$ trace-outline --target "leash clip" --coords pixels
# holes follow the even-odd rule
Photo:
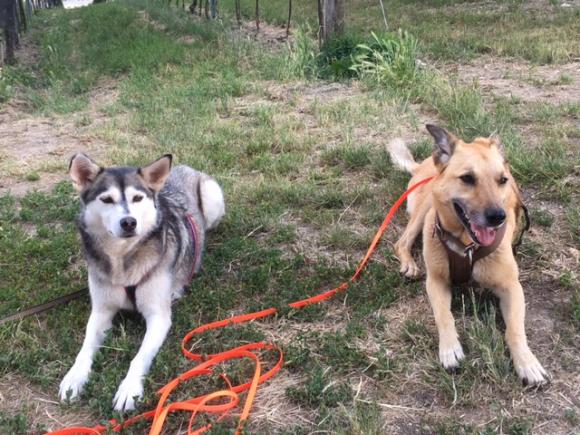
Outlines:
[[[476,247],[476,243],[472,243],[466,247],[464,251],[464,256],[468,257],[470,266],[470,268],[473,264],[473,253]]]

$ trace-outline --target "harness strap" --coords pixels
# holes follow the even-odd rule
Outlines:
[[[199,236],[199,228],[190,213],[186,213],[184,217],[190,238],[191,238],[193,249],[194,249],[192,267],[189,274],[188,283],[190,283],[196,274],[201,261],[201,239]],[[135,310],[137,312],[136,295],[137,286],[146,280],[152,271],[148,271],[143,277],[138,284],[124,287],[125,291]]]
[[[453,285],[459,285],[467,283],[471,279],[474,265],[477,261],[489,255],[494,252],[503,240],[507,226],[503,224],[498,228],[494,242],[488,246],[482,246],[473,242],[466,246],[463,242],[441,226],[438,214],[436,214],[433,236],[437,235],[441,242],[447,252],[449,265],[450,278]]]
[[[127,286],[125,287],[125,291],[135,310],[137,311],[136,298],[136,291],[137,287],[138,286],[135,285],[131,286]]]

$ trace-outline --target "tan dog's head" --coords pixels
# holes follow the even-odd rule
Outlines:
[[[439,171],[439,175],[433,185],[434,204],[439,213],[445,216],[447,222],[455,218],[465,227],[473,241],[484,246],[490,245],[494,242],[498,228],[505,223],[508,211],[515,208],[519,199],[519,192],[503,154],[503,148],[498,138],[477,138],[471,143],[465,143],[442,128],[432,125],[426,125],[427,129],[435,139],[435,146],[433,157],[435,165]]]

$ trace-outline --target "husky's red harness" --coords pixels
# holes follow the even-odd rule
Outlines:
[[[193,217],[190,213],[186,213],[184,217],[190,238],[192,243],[191,243],[194,251],[192,265],[188,279],[188,284],[190,284],[199,268],[202,256],[201,239],[199,235],[199,228]],[[136,297],[136,292],[138,284],[137,285],[127,286],[124,289],[134,308],[137,312]],[[148,271],[140,282],[144,282],[149,276],[152,271]]]

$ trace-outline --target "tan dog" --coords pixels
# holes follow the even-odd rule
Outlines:
[[[402,236],[394,247],[401,264],[401,273],[408,277],[418,277],[419,269],[411,254],[411,247],[419,232],[423,230],[423,255],[427,271],[426,287],[439,335],[439,358],[445,369],[455,369],[464,357],[450,308],[452,296],[451,289],[457,275],[453,270],[455,260],[465,261],[468,275],[484,287],[492,289],[500,299],[501,310],[506,324],[506,341],[512,356],[517,373],[526,383],[537,384],[545,382],[547,374],[528,346],[524,328],[525,306],[523,290],[518,278],[518,269],[512,250],[512,241],[518,229],[522,204],[519,190],[503,154],[503,148],[497,138],[477,138],[471,143],[466,143],[439,127],[427,124],[428,130],[434,138],[436,144],[433,155],[420,164],[416,163],[403,142],[397,139],[389,144],[388,149],[395,164],[413,174],[409,185],[435,175],[434,180],[420,188],[409,197],[407,206],[410,220]],[[486,256],[476,261],[485,252]],[[473,261],[468,260],[473,254]]]

